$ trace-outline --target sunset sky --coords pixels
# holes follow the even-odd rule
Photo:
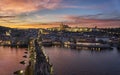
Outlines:
[[[71,26],[92,27],[96,26],[101,27],[120,27],[120,0],[0,0],[0,24],[1,26],[18,27],[33,27],[34,29],[34,26],[39,27],[46,27],[57,26],[62,22]]]

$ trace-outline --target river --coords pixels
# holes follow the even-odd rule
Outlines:
[[[46,51],[45,52],[49,57],[50,61],[53,65],[54,71],[54,75],[120,75],[120,51],[115,48],[112,50],[104,50],[100,51],[90,50],[76,50],[67,48],[53,47],[45,47],[42,49]],[[17,70],[25,69],[26,66],[19,63],[19,62],[23,60],[27,60],[27,57],[26,59],[21,56],[25,55],[25,49],[21,48],[16,48],[4,47],[0,47],[0,75],[13,75],[13,72]]]
[[[0,47],[0,75],[13,75],[13,71],[14,72],[18,70],[22,70],[23,69],[24,70],[26,66],[19,63],[23,60],[28,60],[22,57],[25,55],[24,51],[25,53],[25,49],[21,48],[16,48],[4,47]]]
[[[93,50],[95,51],[89,50],[73,50],[66,48],[50,47],[44,47],[46,48],[42,48],[46,51],[45,52],[49,57],[50,61],[53,65],[54,71],[54,75],[120,75],[120,52],[115,48],[112,50],[107,50],[97,51]]]

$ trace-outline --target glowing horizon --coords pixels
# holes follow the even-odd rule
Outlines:
[[[43,27],[41,28],[51,27],[55,27],[59,25],[56,25],[56,22],[59,23],[63,22],[71,26],[76,26],[81,27],[79,26],[86,27],[94,27],[95,25],[99,27],[120,27],[120,0],[73,0],[75,1],[71,0],[4,0],[0,1],[0,25],[3,26],[19,28],[19,27],[26,28],[34,28],[39,27],[37,28]],[[46,23],[45,25],[41,25],[41,23]],[[37,23],[37,27],[36,25]],[[53,25],[50,25],[51,24]]]

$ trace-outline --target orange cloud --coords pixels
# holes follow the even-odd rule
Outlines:
[[[56,7],[59,3],[61,0],[0,0],[0,15],[7,15],[5,14],[10,15],[17,14],[29,12],[35,11],[43,9],[52,9],[56,8]]]

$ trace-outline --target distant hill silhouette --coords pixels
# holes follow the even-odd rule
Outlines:
[[[0,27],[0,34],[2,34],[11,29],[12,28],[1,26]]]

